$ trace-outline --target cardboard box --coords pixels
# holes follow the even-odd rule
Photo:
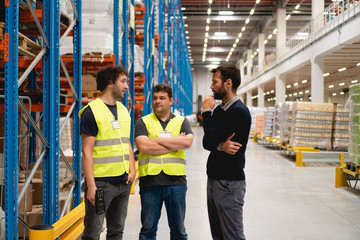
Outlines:
[[[27,189],[19,205],[18,206],[18,213],[24,213],[24,209],[25,199],[26,197],[26,212],[28,212],[32,211],[32,185],[30,184]],[[1,185],[2,191],[1,191],[3,195],[1,198],[2,200],[1,205],[2,209],[5,209],[5,196],[4,198],[5,192],[5,186],[3,185]],[[19,194],[24,185],[24,183],[18,183],[18,194]]]
[[[32,191],[33,204],[42,204],[42,195],[43,183],[42,179],[39,179],[33,178],[32,182],[33,192]]]
[[[21,201],[19,205],[18,206],[18,212],[20,213],[24,212],[25,197],[26,199],[26,212],[28,212],[32,211],[32,184],[30,184],[27,189],[24,196]],[[24,186],[24,183],[18,183],[18,195]]]
[[[35,205],[32,210],[31,212],[27,212],[25,218],[25,222],[30,226],[38,225],[42,224],[42,205]],[[29,235],[29,231],[25,228],[23,226],[20,222],[18,225],[18,236],[20,237],[24,237],[22,236],[28,237]],[[20,215],[22,219],[24,219],[24,215]]]
[[[93,75],[88,74],[86,75],[82,75],[82,90],[89,91],[89,90],[93,90],[93,91],[97,90],[97,86],[96,79]]]

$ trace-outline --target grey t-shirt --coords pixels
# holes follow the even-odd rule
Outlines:
[[[141,187],[160,186],[181,185],[185,185],[186,183],[186,176],[172,176],[165,174],[163,171],[159,174],[154,176],[148,175],[149,176],[140,177],[140,181],[139,184]],[[148,136],[148,131],[141,117],[136,123],[135,128],[135,138],[139,136]],[[185,118],[182,124],[180,132],[184,132],[186,134],[193,134],[189,121]],[[166,129],[167,125],[171,119],[175,117],[174,113],[170,113],[170,117],[165,121],[158,119],[164,130]]]

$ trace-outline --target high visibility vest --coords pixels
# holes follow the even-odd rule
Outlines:
[[[185,150],[178,150],[165,154],[159,155],[155,155],[145,154],[140,152],[139,157],[139,176],[141,177],[149,175],[158,175],[162,171],[168,175],[177,176],[181,176],[186,175],[185,169],[186,163],[186,159]],[[164,131],[159,121],[153,112],[152,114],[142,117],[143,121],[147,128],[149,138],[156,138],[160,136],[160,133]],[[181,127],[185,117],[180,116],[176,116],[170,120],[166,128],[167,132],[170,132],[172,137],[178,136],[180,133]]]
[[[131,120],[128,111],[122,103],[116,101],[117,109],[117,119],[121,128],[114,129],[112,122],[115,120],[114,116],[106,105],[98,98],[79,111],[79,118],[86,107],[90,107],[94,115],[98,128],[98,133],[95,138],[95,143],[93,151],[94,173],[94,177],[107,177],[120,176],[129,172],[129,153],[130,131]]]

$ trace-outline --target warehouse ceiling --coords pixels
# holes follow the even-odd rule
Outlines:
[[[276,43],[276,36],[272,33],[276,27],[276,9],[280,7],[286,8],[287,15],[291,14],[290,18],[287,22],[287,37],[291,37],[301,29],[311,18],[311,4],[312,0],[261,0],[257,5],[255,0],[213,0],[211,5],[208,0],[182,0],[183,12],[187,26],[188,45],[190,46],[194,67],[205,67],[213,62],[225,63],[227,57],[240,33],[242,34],[228,62],[235,62],[239,58],[245,58],[247,49],[257,50],[258,42],[258,33],[264,33],[268,42],[265,47],[265,55],[271,54],[275,51]],[[204,50],[204,44],[207,44],[206,56],[206,60],[202,62]],[[204,43],[206,31],[209,34],[207,43]],[[326,7],[333,1],[325,0]],[[254,58],[254,65],[257,65],[257,58]],[[214,35],[220,32],[227,35]],[[254,13],[250,15],[251,9],[254,9]],[[245,22],[248,17],[250,21],[246,24]],[[245,26],[245,31],[241,31],[243,26]],[[211,13],[207,14],[210,7]],[[209,30],[205,31],[208,24]],[[220,15],[222,14],[234,14],[232,15]],[[299,8],[295,9],[298,4]],[[207,22],[209,17],[210,23]]]
[[[265,33],[265,38],[268,42],[265,46],[265,56],[275,53],[276,45],[276,34],[273,33],[276,26],[276,9],[280,7],[286,8],[286,15],[292,15],[287,21],[287,39],[293,36],[306,24],[311,20],[311,12],[312,0],[261,0],[257,5],[255,0],[213,0],[211,5],[208,0],[182,0],[183,12],[185,19],[189,47],[191,55],[191,61],[193,69],[200,68],[212,68],[217,65],[226,63],[226,60],[240,32],[242,35],[228,60],[229,63],[235,64],[240,57],[246,61],[247,55],[247,49],[251,49],[254,53],[258,47],[258,33]],[[331,75],[324,77],[325,90],[329,95],[346,93],[350,84],[360,82],[360,66],[356,66],[360,61],[360,41],[351,45],[342,48],[325,57],[324,64],[324,73],[328,73]],[[310,97],[311,75],[311,64],[308,63],[282,76],[287,85],[286,94],[292,96],[289,100],[301,99],[303,97],[294,97],[293,93],[301,93],[305,96],[305,90]],[[264,89],[267,94],[265,99],[274,101],[275,93],[275,80],[265,84]],[[203,58],[206,31],[208,34],[208,38],[205,62]],[[219,11],[232,11],[234,15],[219,15]],[[325,9],[334,1],[330,0],[324,0]],[[258,57],[253,57],[253,66],[258,65]],[[214,32],[226,32],[225,36],[216,36]],[[253,89],[252,96],[257,96],[257,89]],[[346,71],[340,72],[338,70],[344,67],[348,67]],[[246,25],[245,20],[250,17],[250,22]],[[208,14],[208,8],[211,8],[211,15]],[[251,9],[255,9],[254,13],[250,15]],[[210,18],[210,23],[206,23],[208,18]],[[245,31],[241,31],[243,26],[245,26]],[[205,30],[208,24],[209,30]]]

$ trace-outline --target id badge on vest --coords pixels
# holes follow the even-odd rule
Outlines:
[[[160,132],[160,137],[162,137],[171,138],[171,132]]]
[[[114,120],[113,122],[112,120],[112,124],[114,131],[116,129],[120,129],[120,125],[118,120]]]

